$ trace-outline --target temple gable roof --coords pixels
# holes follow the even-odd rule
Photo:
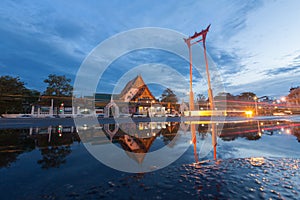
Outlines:
[[[142,78],[140,74],[133,79],[127,83],[123,90],[121,91],[120,95],[120,99],[124,100],[125,102],[134,101],[138,100],[140,97],[143,98],[145,97],[150,99],[150,100],[154,99],[155,101],[155,97],[152,94]]]

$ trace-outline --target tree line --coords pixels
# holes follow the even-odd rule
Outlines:
[[[0,76],[0,114],[19,113],[29,113],[31,109],[31,105],[36,104],[48,106],[50,105],[50,99],[54,99],[54,106],[59,106],[63,102],[71,105],[71,100],[73,88],[71,84],[71,80],[64,75],[59,75],[51,74],[42,82],[46,83],[46,89],[42,92],[35,90],[30,89],[26,87],[24,82],[21,81],[19,77],[5,76]],[[236,99],[246,101],[253,101],[253,99],[256,95],[251,92],[244,92],[239,95],[235,96],[229,93],[223,93],[225,92],[217,94],[214,98],[216,100],[227,100]],[[175,104],[178,102],[178,98],[171,88],[166,88],[162,93],[160,100],[162,102],[169,102]],[[198,94],[196,97],[196,100],[199,105],[208,103],[209,99],[202,94]]]
[[[229,93],[223,92],[221,92],[214,96],[214,100],[231,100],[250,101],[254,101],[254,97],[256,97],[256,94],[252,92],[245,92],[238,94],[240,95],[234,95]],[[178,103],[178,98],[174,92],[169,88],[166,88],[163,92],[161,96],[161,101],[164,102]],[[197,103],[201,104],[202,103],[208,103],[209,101],[209,100],[205,95],[201,94],[197,94],[195,99]]]
[[[31,106],[32,104],[39,103],[41,104],[46,103],[46,98],[42,97],[71,97],[73,88],[71,84],[70,85],[71,80],[64,75],[61,76],[53,74],[51,74],[43,81],[48,85],[43,92],[38,91],[30,89],[26,87],[24,82],[18,77],[14,77],[6,75],[7,76],[0,76],[0,114],[19,113],[26,113],[30,112]],[[50,104],[47,102],[48,106]],[[58,102],[55,103],[58,104]]]

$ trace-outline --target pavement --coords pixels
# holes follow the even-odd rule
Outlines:
[[[214,118],[208,117],[151,117],[153,118],[147,117],[143,117],[131,118],[127,117],[121,118],[76,118],[75,119],[71,118],[0,118],[0,129],[19,128],[42,127],[63,125],[61,126],[73,126],[80,124],[80,125],[85,124],[95,124],[97,123],[102,124],[127,123],[152,122],[179,122],[192,123],[190,122],[207,123],[213,122],[220,123],[224,123],[239,122],[268,120],[275,120],[300,121],[300,115],[287,115],[285,116],[258,116],[250,118],[242,117],[212,117]]]

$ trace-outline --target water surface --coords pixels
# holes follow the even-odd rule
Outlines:
[[[127,152],[153,152],[167,145],[174,145],[169,148],[180,149],[182,144],[173,140],[177,134],[191,136],[190,128],[184,131],[180,123],[158,123],[128,124],[130,129],[121,129],[111,135],[115,125],[109,125],[108,129],[101,125],[95,129],[90,130],[86,127],[81,127],[93,134],[84,138],[79,137],[76,128],[71,126],[54,126],[11,129],[0,129],[0,186],[2,199],[96,199],[101,198],[140,199],[144,198],[153,199],[178,198],[191,197],[203,199],[213,198],[224,199],[235,199],[239,198],[252,199],[262,198],[285,199],[299,199],[300,180],[299,171],[300,154],[299,150],[300,126],[298,122],[271,120],[273,121],[251,121],[239,123],[235,122],[223,124],[223,129],[218,133],[217,160],[213,160],[213,152],[209,151],[207,155],[202,155],[203,148],[210,145],[211,140],[210,125],[198,123],[196,127],[196,153],[199,162],[195,162],[193,143],[180,158],[167,167],[153,172],[135,174],[117,171],[104,165],[93,157],[86,149],[83,143],[96,136],[99,130],[105,133],[105,138],[97,138],[98,143],[92,145],[104,145],[109,141]],[[142,164],[144,159],[129,158],[136,162]],[[135,143],[134,148],[129,145]]]

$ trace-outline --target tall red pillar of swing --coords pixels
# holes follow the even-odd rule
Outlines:
[[[211,82],[210,75],[208,67],[208,62],[206,52],[206,46],[205,42],[206,40],[206,36],[209,30],[210,26],[210,25],[205,29],[198,33],[196,31],[194,35],[189,37],[183,40],[187,43],[189,49],[190,69],[190,111],[192,107],[194,110],[194,99],[192,89],[192,57],[191,46],[197,43],[201,42],[203,43],[204,53],[206,72],[207,76],[208,90],[208,94],[210,106],[210,108],[212,112],[212,115],[215,108],[215,107],[213,99],[213,94],[211,86]],[[212,135],[212,144],[214,151],[214,157],[215,161],[217,159],[216,152],[217,141],[216,132],[216,126],[213,122],[211,127]],[[191,42],[192,40],[197,38],[199,37],[203,37],[199,40],[192,43]]]

